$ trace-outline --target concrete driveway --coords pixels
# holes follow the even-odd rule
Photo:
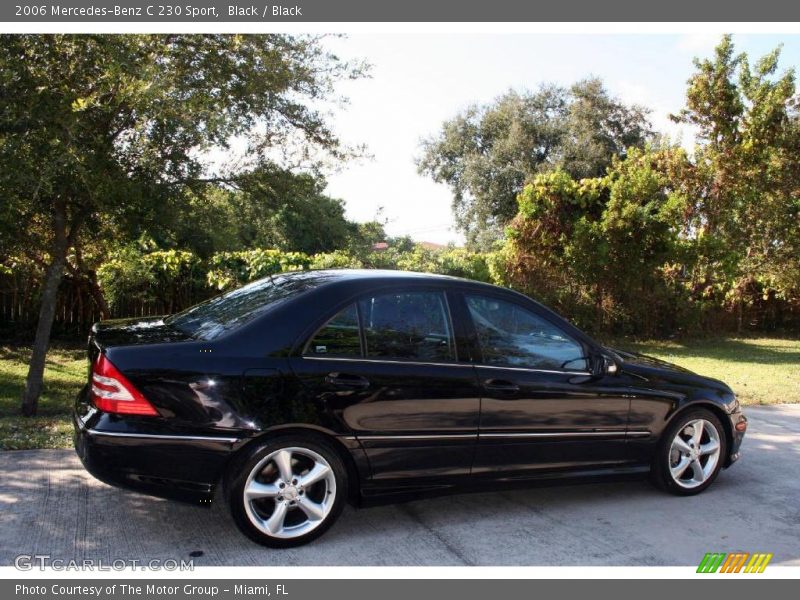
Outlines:
[[[696,565],[706,552],[774,552],[773,564],[800,565],[800,404],[749,408],[750,426],[740,462],[722,474],[708,492],[692,498],[679,498],[661,493],[645,482],[614,483],[508,491],[428,499],[400,505],[346,511],[333,529],[313,544],[295,550],[277,551],[260,547],[238,533],[221,502],[209,510],[156,499],[108,487],[86,474],[72,450],[0,452],[0,565],[10,565],[18,554],[45,554],[65,560],[102,559],[189,559],[190,553],[203,552],[193,563],[198,565]]]

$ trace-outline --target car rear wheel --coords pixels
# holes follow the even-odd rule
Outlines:
[[[228,500],[233,517],[240,530],[256,542],[269,547],[292,547],[307,543],[323,534],[337,519],[344,505],[347,487],[346,468],[337,452],[325,442],[295,436],[286,436],[271,440],[257,447],[236,467],[228,487]]]
[[[678,416],[667,429],[661,441],[655,460],[653,472],[656,483],[663,489],[677,495],[693,495],[702,492],[713,483],[722,467],[727,450],[727,442],[724,430],[718,418],[709,411],[702,409],[695,409]]]

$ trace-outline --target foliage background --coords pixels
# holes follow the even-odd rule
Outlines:
[[[514,287],[550,305],[591,333],[652,338],[754,331],[797,331],[800,321],[800,123],[794,70],[781,70],[778,50],[756,60],[736,52],[730,37],[723,37],[713,56],[695,61],[695,73],[687,84],[685,108],[671,118],[694,126],[698,134],[691,151],[657,135],[648,121],[649,110],[611,97],[598,79],[589,77],[566,87],[545,84],[533,92],[508,91],[489,104],[472,106],[448,120],[421,145],[418,170],[451,187],[455,219],[468,240],[466,248],[436,248],[386,236],[383,222],[356,223],[346,220],[344,201],[326,194],[325,161],[346,162],[360,152],[342,146],[332,133],[319,103],[335,100],[335,81],[369,75],[366,65],[351,65],[325,53],[315,38],[272,36],[6,36],[2,41],[2,121],[0,128],[0,332],[27,340],[38,322],[48,274],[56,267],[55,331],[81,335],[96,319],[171,313],[249,280],[286,270],[317,268],[387,268],[444,273]],[[198,157],[208,147],[231,148],[233,137],[251,135],[247,162],[213,174]],[[59,212],[81,226],[58,241]],[[120,128],[130,136],[125,144],[108,143],[107,134]],[[176,68],[177,81],[160,74],[161,68]],[[204,69],[203,86],[190,68]],[[376,190],[376,215],[380,215],[380,191]]]

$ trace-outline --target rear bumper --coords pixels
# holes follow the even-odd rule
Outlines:
[[[204,505],[210,504],[215,488],[231,455],[240,442],[237,438],[156,434],[108,429],[96,426],[97,417],[85,419],[76,411],[73,416],[75,449],[86,470],[96,478],[110,485],[129,489],[150,495]]]

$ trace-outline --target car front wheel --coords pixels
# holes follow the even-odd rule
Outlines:
[[[309,542],[323,534],[337,519],[344,505],[347,487],[346,468],[337,452],[326,443],[295,436],[287,436],[273,439],[255,448],[236,470],[228,486],[228,497],[231,511],[237,525],[244,534],[262,545],[281,548],[298,546]]]
[[[702,492],[712,484],[722,467],[727,450],[727,442],[724,430],[718,418],[706,409],[695,409],[678,416],[665,432],[654,460],[653,475],[656,483],[663,489],[677,495],[693,495]]]

